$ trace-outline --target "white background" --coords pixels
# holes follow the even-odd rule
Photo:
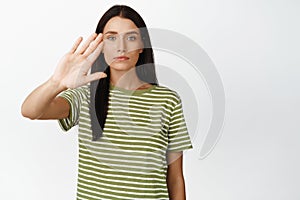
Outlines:
[[[65,133],[61,131],[56,121],[31,121],[21,116],[20,108],[24,99],[32,90],[50,77],[59,59],[72,45],[78,36],[86,37],[94,31],[99,19],[106,10],[116,3],[126,4],[132,7],[141,14],[149,27],[173,30],[189,37],[202,47],[213,61],[223,81],[226,97],[226,117],[222,136],[212,153],[202,161],[198,159],[201,146],[201,139],[207,128],[211,114],[207,91],[202,93],[203,101],[199,102],[200,135],[197,140],[193,139],[194,149],[184,153],[184,169],[187,195],[187,199],[196,200],[267,200],[300,200],[300,131],[299,127],[300,99],[300,58],[299,54],[300,38],[300,2],[295,0],[244,0],[150,1],[78,1],[62,0],[42,1],[32,0],[22,1],[1,1],[0,9],[1,35],[0,39],[1,67],[1,132],[0,151],[1,155],[0,174],[0,199],[28,199],[32,200],[63,199],[74,199],[76,194],[77,168],[77,128]],[[192,108],[188,103],[188,96],[182,95],[188,125],[193,127]],[[157,57],[158,64],[167,64],[163,54],[158,52]],[[167,77],[160,73],[161,83],[168,83]],[[199,79],[199,86],[204,84]]]

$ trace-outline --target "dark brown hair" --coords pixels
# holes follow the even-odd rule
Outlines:
[[[145,82],[149,83],[153,85],[158,85],[155,69],[153,51],[151,44],[149,35],[148,30],[144,21],[140,15],[133,9],[127,6],[123,5],[115,5],[106,11],[100,20],[97,26],[96,31],[97,34],[102,33],[105,26],[110,19],[117,16],[129,19],[134,22],[134,23],[140,30],[144,46],[143,52],[139,54],[139,58],[136,64],[135,68],[139,79]],[[106,73],[108,77],[95,81],[91,82],[90,87],[90,106],[89,106],[91,121],[92,130],[93,134],[92,141],[96,141],[102,136],[108,108],[109,89],[110,79],[110,67],[105,61],[103,53],[101,53],[92,66],[91,73],[102,71]]]

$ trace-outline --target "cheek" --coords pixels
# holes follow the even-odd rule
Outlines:
[[[130,52],[130,57],[133,63],[136,63],[138,60],[140,55],[139,51],[140,52],[139,50],[135,50],[135,51]]]
[[[138,50],[143,48],[143,44],[142,46],[141,42],[135,41],[137,42],[127,42],[126,46],[128,51],[131,52],[138,51]]]
[[[102,51],[104,55],[105,60],[108,65],[110,65],[113,60],[114,56],[114,53],[112,48],[106,47],[104,46]]]

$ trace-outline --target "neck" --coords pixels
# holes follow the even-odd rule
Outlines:
[[[110,76],[110,83],[115,86],[126,89],[130,90],[134,90],[138,88],[145,83],[140,80],[137,75],[136,72],[135,68],[130,69],[132,70],[126,71],[121,71],[113,70],[111,67]]]

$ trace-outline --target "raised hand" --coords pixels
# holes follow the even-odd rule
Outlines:
[[[64,55],[60,60],[51,79],[55,82],[62,88],[76,88],[98,79],[106,77],[106,74],[102,72],[97,72],[89,75],[89,71],[93,63],[97,58],[101,52],[103,47],[103,38],[101,33],[99,34],[93,33],[83,44],[80,48],[79,46],[84,38],[80,37],[78,38],[69,52]]]

